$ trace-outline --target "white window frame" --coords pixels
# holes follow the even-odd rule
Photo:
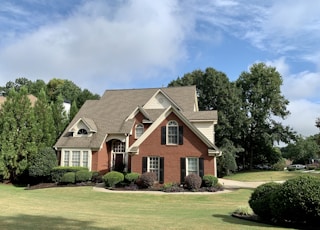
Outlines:
[[[199,158],[195,157],[187,157],[186,160],[186,175],[192,174],[193,173],[199,175]],[[193,169],[192,173],[190,170],[192,169],[189,170],[189,160],[191,164],[191,161],[194,161],[195,159],[196,168],[195,166],[196,170],[194,171]]]
[[[126,171],[128,166],[126,165],[128,164],[127,159],[126,146],[126,142],[123,142],[119,140],[115,140],[112,142],[111,159],[110,163],[110,167],[112,170],[115,166],[116,155],[121,154],[122,154],[123,158],[123,164],[125,164],[125,168],[124,170]]]
[[[79,152],[80,152],[79,166],[83,167],[87,167],[90,171],[91,169],[92,155],[92,151],[89,149],[63,149],[61,152],[61,158],[60,165],[63,166],[72,166],[74,165],[73,160],[74,162],[73,154]],[[87,159],[84,159],[84,157],[87,153]],[[65,162],[69,161],[68,162],[68,163]],[[83,165],[86,164],[88,165]]]
[[[154,172],[156,175],[156,179],[157,177],[156,181],[159,181],[160,175],[160,157],[154,156],[149,156],[151,157],[147,157],[147,172]],[[154,167],[155,163],[157,164],[157,167]]]
[[[144,132],[144,125],[141,123],[140,123],[136,125],[135,130],[135,139],[138,139]]]
[[[173,120],[172,120],[168,122],[166,128],[166,139],[167,145],[178,145],[179,143],[179,125],[177,121]],[[174,128],[176,131],[176,133],[171,133],[172,130],[170,129]],[[176,139],[176,141],[175,142],[171,139]]]

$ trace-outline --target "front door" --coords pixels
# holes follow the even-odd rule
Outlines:
[[[123,162],[123,154],[115,154],[114,169],[113,169],[114,171],[123,172],[125,167],[125,166]]]

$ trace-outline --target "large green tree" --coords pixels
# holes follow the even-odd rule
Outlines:
[[[5,102],[2,106],[0,112],[0,158],[2,174],[4,178],[12,181],[16,180],[25,172],[28,167],[28,159],[37,152],[36,137],[37,133],[33,110],[31,106],[31,103],[27,96],[27,89],[23,86],[18,92],[13,89],[10,90]]]
[[[69,121],[67,111],[66,112],[63,102],[64,104],[64,101],[62,95],[58,95],[58,96],[56,101],[51,102],[51,106],[55,128],[56,135],[54,136],[57,138],[60,136],[66,127]]]
[[[53,116],[52,109],[49,103],[48,102],[46,93],[44,89],[42,88],[38,96],[38,99],[35,104],[34,110],[37,129],[37,143],[39,150],[45,147],[49,147],[53,145],[55,143],[56,139],[56,134],[54,121]]]
[[[281,93],[282,78],[279,72],[273,67],[268,66],[263,63],[259,63],[251,66],[250,71],[242,73],[236,83],[237,86],[241,91],[242,108],[246,116],[243,129],[242,130],[242,145],[245,150],[245,155],[243,155],[244,163],[250,167],[253,167],[254,159],[258,159],[262,156],[268,161],[273,152],[273,145],[275,141],[280,141],[287,142],[294,137],[293,133],[289,127],[285,127],[277,120],[283,119],[290,113],[286,108],[289,102]]]

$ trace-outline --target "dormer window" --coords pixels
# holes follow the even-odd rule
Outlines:
[[[138,139],[144,132],[144,125],[140,123],[141,124],[137,124],[135,130],[135,138]]]
[[[80,135],[87,135],[88,133],[86,129],[79,129],[77,134]]]

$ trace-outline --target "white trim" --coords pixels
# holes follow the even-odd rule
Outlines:
[[[139,123],[135,125],[135,139],[137,139],[141,137],[144,132],[144,125],[141,123]],[[141,130],[142,128],[142,131],[140,135],[141,136],[137,136],[137,130],[138,126]]]
[[[151,171],[150,164],[150,158],[154,158],[157,159],[158,168],[156,169],[157,171],[156,175],[157,177],[157,181],[159,181],[160,175],[160,157],[156,156],[151,156],[147,157],[147,172],[151,172],[150,169]],[[154,172],[153,170],[152,172]]]
[[[179,143],[179,125],[177,121],[175,120],[171,120],[167,122],[166,127],[166,145],[178,145]],[[176,129],[176,141],[177,139],[176,143],[170,143],[169,140],[169,126],[171,127],[175,127]]]
[[[83,152],[88,152],[88,166],[87,166],[89,170],[90,172],[92,165],[92,153],[91,149],[76,149],[70,148],[68,149],[62,149],[61,152],[60,165],[63,166],[72,166],[72,153],[77,151],[80,152],[80,161],[79,163],[81,167],[87,167],[85,166],[83,166]],[[69,161],[68,165],[65,165],[64,162],[65,156],[65,152],[66,152],[69,151],[69,156],[68,163]]]
[[[189,171],[188,164],[189,159],[196,159],[196,166],[197,170],[196,168],[197,173],[195,174],[199,175],[199,170],[200,172],[199,167],[199,158],[197,157],[186,157],[186,162],[185,160],[186,164],[186,176],[189,175]]]

